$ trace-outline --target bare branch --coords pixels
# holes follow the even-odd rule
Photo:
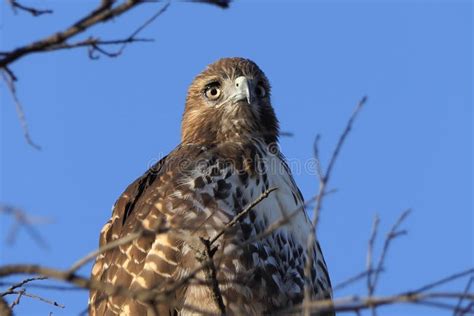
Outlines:
[[[11,294],[17,294],[17,296],[15,300],[10,304],[10,309],[13,310],[15,306],[19,305],[22,297],[26,291],[25,289],[21,289],[20,291],[14,292]]]
[[[143,2],[135,0],[130,0],[114,7],[112,6],[110,1],[101,2],[101,4],[95,9],[63,31],[56,32],[56,33],[32,43],[17,48],[9,52],[4,53],[4,57],[0,61],[0,68],[4,68],[12,63],[25,56],[31,54],[45,52],[53,50],[55,46],[58,46],[66,42],[77,35],[82,33],[98,23],[102,23],[119,16],[128,11],[136,7]]]
[[[93,52],[97,51],[108,57],[114,58],[121,55],[128,44],[136,42],[149,42],[154,40],[150,39],[137,38],[137,35],[147,27],[168,9],[170,2],[167,2],[164,6],[148,19],[139,27],[126,38],[121,40],[113,40],[103,41],[96,39],[89,39],[88,41],[84,41],[69,45],[63,48],[74,48],[82,46],[89,46],[89,57],[92,59],[97,59]],[[114,52],[108,52],[99,46],[108,45],[119,45],[121,44],[120,48]]]
[[[330,300],[305,302],[306,306],[304,305],[295,308],[300,308],[318,312],[329,310],[341,311],[357,311],[376,307],[386,305],[402,303],[413,303],[433,306],[441,308],[448,308],[451,306],[442,302],[432,301],[434,299],[466,299],[472,301],[474,295],[465,292],[463,293],[424,293],[424,291],[474,273],[474,269],[469,269],[423,286],[416,291],[402,293],[397,295],[386,297],[369,297],[360,299],[356,297],[336,299],[333,304]],[[47,276],[73,284],[83,288],[103,290],[107,295],[119,295],[128,297],[147,302],[153,301],[155,302],[166,300],[172,292],[151,290],[139,291],[133,291],[119,287],[109,285],[80,277],[75,274],[68,271],[62,271],[45,267],[24,265],[8,266],[0,267],[0,277],[8,275],[19,274],[38,274]],[[396,232],[402,220],[398,220],[391,232]],[[203,267],[208,267],[209,260],[204,260]],[[212,249],[206,249],[210,251],[211,257],[215,257]],[[247,242],[254,242],[256,237]],[[185,307],[191,310],[194,307]],[[469,306],[462,310],[468,310]]]
[[[1,296],[5,296],[10,294],[14,292],[17,289],[31,282],[39,280],[43,280],[47,279],[47,277],[41,276],[39,277],[34,277],[25,279],[21,281],[10,286],[5,292],[1,293]]]
[[[57,269],[37,265],[19,264],[14,265],[8,265],[0,266],[0,277],[5,277],[5,276],[21,274],[34,275],[41,275],[53,279],[66,282],[84,289],[93,289],[102,291],[109,295],[119,295],[135,299],[146,302],[154,298],[155,294],[154,292],[145,290],[133,291],[123,287],[118,286],[114,286],[86,278],[80,276],[74,273],[69,273],[69,271],[64,271]]]
[[[87,39],[72,43],[64,43],[54,46],[53,50],[64,50],[85,47],[89,47],[89,56],[92,59],[97,59],[97,57],[91,57],[91,51],[93,52],[97,51],[109,57],[118,57],[123,51],[124,47],[128,44],[138,42],[152,42],[154,39],[142,38],[137,38],[135,37],[131,38],[108,40],[102,40],[99,38],[89,37]],[[108,52],[104,50],[101,46],[116,46],[118,45],[122,45],[122,48],[116,52]]]
[[[400,216],[387,235],[385,239],[382,251],[376,268],[376,272],[375,272],[372,286],[373,286],[371,295],[373,294],[377,285],[379,277],[380,270],[382,270],[390,244],[396,238],[402,235],[406,234],[406,231],[398,231],[399,227],[407,217],[412,210],[408,209],[402,212]]]
[[[340,137],[332,155],[325,174],[325,178],[324,182],[327,183],[332,175],[332,170],[338,157],[344,143],[352,128],[354,121],[362,108],[365,104],[367,100],[367,96],[364,96],[357,105],[348,121],[345,129]]]
[[[221,260],[225,256],[231,255],[232,253],[268,236],[272,234],[273,232],[289,222],[294,216],[303,211],[305,207],[306,207],[316,200],[316,197],[313,197],[305,202],[302,206],[295,208],[292,212],[269,225],[264,231],[249,239],[239,245],[239,247],[236,247],[224,254],[214,256],[214,261]],[[174,295],[176,290],[187,284],[196,277],[197,273],[207,268],[210,263],[210,260],[204,260],[201,265],[187,274],[187,276],[177,282],[173,280],[170,285],[169,282],[161,287],[167,290],[159,291],[157,295],[160,295],[161,300],[167,300]],[[171,287],[167,288],[168,284]],[[261,199],[259,197],[257,200]]]
[[[244,210],[239,213],[227,224],[225,226],[220,232],[209,241],[210,245],[211,245],[224,234],[226,230],[227,230],[234,225],[243,217],[247,215],[249,211],[250,211],[257,205],[262,201],[269,196],[270,193],[276,190],[277,190],[276,186],[275,188],[270,188],[265,191],[255,200],[247,206]]]
[[[49,248],[46,242],[42,236],[36,228],[35,225],[49,223],[52,221],[48,218],[38,217],[34,217],[26,213],[26,212],[19,208],[8,205],[4,205],[0,204],[0,212],[13,217],[14,222],[7,237],[7,242],[13,243],[16,237],[19,228],[24,227],[36,243],[40,246],[44,248]]]
[[[115,57],[121,54],[125,48],[127,44],[135,42],[148,41],[148,40],[136,38],[137,35],[167,9],[170,3],[168,3],[136,30],[127,38],[120,40],[116,40],[102,41],[96,38],[91,38],[71,44],[66,43],[68,40],[81,33],[98,23],[105,22],[130,10],[143,2],[139,0],[135,0],[125,1],[123,4],[113,7],[114,1],[103,1],[97,8],[64,31],[56,33],[43,39],[7,52],[2,52],[0,62],[0,70],[5,70],[2,73],[4,80],[12,95],[23,131],[27,143],[36,149],[40,150],[42,148],[32,141],[29,131],[23,108],[17,96],[14,82],[16,78],[13,73],[8,67],[12,63],[21,58],[29,54],[42,52],[46,52],[63,49],[69,49],[83,47],[89,47],[89,56],[94,59],[94,52],[98,52],[110,57]],[[116,52],[110,53],[100,47],[102,45],[121,45],[120,49]],[[12,6],[19,6],[18,1],[10,0]]]
[[[369,239],[367,254],[366,266],[367,272],[368,270],[367,277],[367,282],[368,296],[372,296],[374,292],[374,287],[372,279],[373,263],[373,254],[374,246],[380,221],[379,216],[378,218],[377,213],[374,217],[371,235]]]
[[[320,212],[322,208],[322,204],[327,190],[326,188],[332,174],[333,168],[343,145],[352,128],[353,123],[363,106],[367,102],[367,98],[365,95],[358,103],[349,119],[343,132],[339,139],[330,159],[328,166],[325,172],[322,169],[319,154],[318,142],[320,138],[319,135],[316,137],[314,145],[314,153],[318,168],[317,167],[319,182],[319,191],[317,195],[316,202],[313,213],[312,224],[312,229],[307,241],[307,250],[308,254],[304,271],[305,276],[304,299],[306,301],[311,300],[311,286],[310,278],[311,272],[314,262],[314,253],[316,238],[316,230],[319,220]],[[305,310],[303,315],[309,316],[309,310]]]
[[[115,1],[109,0],[103,0],[96,8],[64,30],[59,31],[51,35],[7,52],[1,52],[0,67],[3,69],[27,55],[47,52],[60,49],[64,49],[85,46],[85,44],[80,45],[66,44],[69,40],[98,24],[107,22],[113,18],[117,18],[141,5],[151,1],[139,0],[128,0],[114,6]],[[134,32],[130,35],[133,38],[150,24],[168,8],[169,4],[168,2],[161,9]],[[231,1],[201,1],[212,4],[226,9]],[[126,44],[131,42],[129,36],[128,41],[125,38],[120,44]],[[118,53],[124,49],[121,47]],[[95,43],[97,46],[99,43]]]
[[[415,290],[408,292],[410,293],[414,293],[425,292],[441,285],[451,282],[455,280],[463,277],[467,275],[473,275],[474,273],[474,268],[472,268],[459,272],[458,272],[443,278],[427,284]]]
[[[222,315],[226,315],[226,310],[217,280],[217,270],[214,261],[214,257],[217,247],[212,248],[212,244],[216,242],[228,229],[236,224],[239,220],[245,216],[257,205],[270,195],[269,194],[278,188],[270,188],[265,191],[256,199],[247,206],[233,218],[230,222],[226,224],[222,230],[209,240],[201,238],[201,241],[204,246],[204,251],[197,251],[197,259],[202,265],[197,269],[188,274],[188,276],[173,286],[173,289],[167,291],[167,293],[172,293],[179,287],[185,284],[193,278],[194,278],[197,273],[203,269],[206,271],[206,275],[208,282],[211,286],[214,300]],[[241,244],[241,247],[235,249],[243,247]]]
[[[54,278],[62,280],[66,276],[74,276],[75,282],[70,282],[78,286],[82,287],[98,289],[105,292],[110,291],[116,295],[131,295],[135,297],[137,295],[142,298],[145,297],[148,301],[151,297],[152,293],[144,294],[140,292],[138,294],[122,289],[114,291],[112,286],[101,284],[94,284],[93,280],[84,279],[76,275],[75,272],[98,255],[124,244],[131,242],[136,239],[145,234],[157,234],[166,232],[169,230],[157,230],[161,225],[157,224],[157,229],[152,231],[142,229],[117,240],[107,244],[96,250],[88,254],[74,263],[68,271],[60,271],[56,270],[54,276],[48,275]],[[218,281],[214,277],[216,273],[212,267],[213,264],[214,252],[210,247],[206,252],[207,260],[201,260],[202,264],[199,268],[189,274],[188,277],[181,281],[176,283],[170,291],[161,292],[166,297],[175,290],[189,281],[200,271],[204,269],[210,269],[211,275],[211,281],[213,280]],[[209,248],[225,231],[225,230],[232,226],[243,216],[275,190],[277,188],[271,188],[264,192],[254,201],[250,204],[231,221],[224,227],[223,231],[214,237],[212,243],[209,240]],[[156,299],[153,295],[153,300],[156,301]],[[47,272],[52,272],[50,268]],[[0,268],[0,277],[1,275],[1,266]],[[92,284],[93,287],[87,287]],[[222,307],[218,301],[220,308]],[[217,299],[220,296],[216,295]]]
[[[358,273],[351,277],[350,277],[343,281],[333,286],[333,291],[341,290],[349,285],[354,283],[366,277],[369,273],[373,273],[376,271],[374,270],[365,270],[363,271]],[[384,270],[380,271],[383,272],[383,271]]]
[[[470,300],[474,304],[474,294],[464,291],[463,293],[451,292],[441,292],[427,293],[425,292],[439,286],[459,279],[474,273],[474,267],[466,270],[459,272],[427,284],[414,291],[406,292],[390,296],[378,297],[370,296],[363,298],[357,296],[345,297],[341,298],[311,301],[306,301],[299,305],[289,309],[284,310],[283,314],[291,312],[291,313],[309,310],[310,312],[314,313],[330,311],[339,312],[351,312],[377,308],[381,306],[405,303],[410,303],[423,304],[438,307],[449,308],[454,311],[458,311],[462,314],[465,310],[469,310],[473,304],[469,304],[465,309],[459,309],[454,306],[448,305],[438,302],[433,302],[432,299],[439,299],[443,300],[450,299],[457,299]]]
[[[353,112],[347,123],[345,128],[339,139],[337,144],[332,154],[327,168],[325,172],[322,171],[321,162],[319,156],[318,142],[320,138],[318,134],[315,140],[314,147],[315,159],[317,159],[318,168],[319,186],[319,192],[317,196],[316,204],[313,215],[313,223],[314,229],[316,229],[319,219],[320,212],[322,207],[322,202],[326,194],[326,187],[331,177],[333,168],[341,150],[344,143],[352,128],[354,122],[357,116],[365,104],[367,100],[367,96],[364,96],[358,103],[353,111]]]
[[[47,277],[42,276],[38,277],[28,278],[14,284],[8,288],[5,292],[1,293],[0,294],[1,297],[4,297],[8,295],[17,295],[16,299],[12,303],[9,308],[12,309],[17,305],[19,305],[22,297],[27,297],[41,301],[48,304],[62,308],[66,307],[65,306],[57,302],[43,297],[38,295],[27,292],[26,288],[24,288],[25,285],[29,285],[30,282],[36,281],[43,280],[47,279]]]
[[[203,252],[197,257],[198,261],[202,263],[202,262],[207,261],[207,269],[205,269],[206,275],[207,280],[211,287],[214,301],[219,308],[221,315],[226,315],[226,308],[223,301],[222,294],[220,290],[217,278],[217,270],[213,260],[216,250],[217,252],[217,247],[212,248],[211,242],[208,240],[203,238],[199,238],[203,244],[205,248]]]
[[[35,17],[46,14],[52,14],[53,12],[52,10],[48,9],[39,9],[23,5],[16,0],[7,0],[10,4],[14,12],[17,13],[17,11],[23,11],[28,13]]]
[[[473,276],[469,278],[469,280],[466,285],[464,292],[465,294],[469,293],[470,288],[474,280],[474,276]],[[456,306],[456,309],[457,310],[461,309],[464,297],[461,297],[458,302]],[[453,316],[457,316],[458,314],[458,312],[456,311],[453,313]]]
[[[13,309],[14,306],[19,304],[20,302],[20,298],[23,297],[27,297],[38,300],[45,303],[61,308],[65,308],[65,305],[61,304],[56,301],[51,300],[35,294],[28,293],[25,288],[17,291],[14,291],[10,294],[18,294],[17,299],[11,304],[10,308]]]
[[[432,299],[456,299],[463,298],[469,300],[474,301],[474,294],[469,293],[439,292],[433,293],[418,293],[402,294],[390,296],[374,297],[363,297],[353,296],[333,299],[310,301],[289,310],[284,311],[283,314],[300,312],[305,309],[309,309],[311,313],[320,313],[332,311],[335,312],[349,312],[367,310],[373,308],[389,305],[410,303],[430,305],[431,306],[446,308],[454,308],[449,305],[430,301]]]
[[[219,7],[223,9],[227,9],[229,7],[231,0],[187,0],[191,2],[192,2],[208,4],[214,5]]]
[[[31,137],[29,132],[29,128],[27,123],[23,107],[17,95],[15,84],[14,82],[16,78],[13,73],[8,67],[4,67],[2,72],[1,70],[3,79],[6,84],[9,90],[15,104],[16,111],[23,131],[24,137],[29,145],[38,150],[41,150],[41,147],[34,142]]]
[[[321,161],[319,151],[319,143],[321,136],[320,134],[317,134],[314,141],[313,146],[313,154],[316,161],[317,173],[319,180],[323,179],[324,177],[324,173],[322,169]]]
[[[471,314],[474,310],[474,302],[471,302],[471,303],[467,305],[464,309],[460,310],[459,313],[461,316],[466,315],[471,312]]]
[[[281,218],[270,225],[261,233],[252,238],[248,239],[237,247],[234,248],[226,253],[222,253],[222,255],[214,256],[213,260],[219,260],[225,256],[223,255],[229,255],[240,249],[253,243],[254,242],[262,239],[274,232],[278,228],[286,224],[297,214],[302,211],[305,206],[313,200],[313,199],[306,202],[304,206],[297,208],[287,216]],[[182,278],[179,282],[174,282],[174,280],[172,284],[166,284],[172,286],[166,290],[159,292],[166,297],[174,294],[176,290],[185,285],[197,275],[201,271],[206,268],[210,264],[210,260],[204,260],[199,267],[189,272],[186,277]],[[265,192],[256,199],[259,203],[264,199],[260,199]],[[163,288],[167,288],[164,285]],[[270,192],[266,193],[269,194]]]
[[[294,135],[294,133],[286,131],[281,131],[279,134],[279,136],[284,137],[293,137]]]
[[[32,283],[31,283],[32,284],[28,284],[28,288],[34,288],[50,290],[65,291],[75,291],[84,290],[76,286],[62,285],[38,284]],[[0,282],[0,286],[10,286],[13,284],[10,282]]]
[[[46,37],[9,51],[0,52],[0,71],[3,70],[2,75],[12,95],[25,138],[28,144],[39,150],[41,147],[32,141],[29,131],[23,108],[17,96],[14,83],[17,79],[9,68],[11,64],[28,55],[53,51],[86,47],[90,58],[95,59],[99,58],[100,54],[110,57],[116,57],[122,54],[128,44],[138,42],[148,42],[152,39],[137,38],[138,34],[141,32],[166,11],[170,4],[169,1],[127,37],[123,39],[109,40],[102,40],[95,36],[91,36],[87,39],[72,43],[68,42],[73,38],[100,23],[104,23],[120,16],[144,3],[155,2],[158,1],[136,0],[125,0],[116,6],[116,0],[102,0],[99,5],[83,17],[65,29],[54,33]],[[35,16],[53,12],[50,10],[39,10],[21,5],[17,0],[8,0],[14,9],[21,9],[30,13]],[[224,8],[228,7],[230,0],[215,0],[213,1],[200,1]],[[120,45],[117,51],[108,51],[102,46],[111,46],[114,45]]]

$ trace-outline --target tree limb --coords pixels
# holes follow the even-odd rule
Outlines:
[[[28,13],[35,17],[46,14],[52,14],[54,10],[46,9],[39,9],[23,5],[16,0],[6,0],[9,2],[12,9],[16,14],[18,10],[19,11],[23,11]]]
[[[323,171],[320,160],[318,142],[321,136],[317,135],[314,145],[314,155],[317,162],[317,170],[319,181],[319,191],[317,195],[312,220],[312,229],[307,241],[307,258],[304,271],[305,278],[304,295],[304,300],[306,301],[311,300],[311,282],[310,280],[311,272],[314,262],[314,254],[316,238],[316,230],[319,220],[320,213],[322,206],[323,200],[327,192],[327,185],[330,179],[336,161],[343,145],[352,128],[353,123],[363,106],[367,102],[367,98],[365,95],[358,103],[349,119],[343,132],[339,138],[338,142],[331,156],[327,169]],[[310,315],[309,310],[305,310],[303,315],[308,316]]]

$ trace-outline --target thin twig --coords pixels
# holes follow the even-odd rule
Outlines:
[[[442,304],[434,304],[430,299],[456,299],[463,298],[469,300],[474,300],[474,294],[470,294],[450,292],[436,292],[434,293],[407,293],[390,296],[373,297],[364,297],[352,296],[333,299],[329,299],[310,301],[287,310],[283,311],[282,315],[297,313],[305,309],[309,309],[311,313],[338,312],[349,312],[367,310],[376,307],[398,304],[409,303],[424,303],[433,306],[440,307]],[[446,309],[446,304],[441,307]]]
[[[61,308],[65,308],[65,305],[61,304],[56,301],[51,300],[40,296],[35,294],[28,293],[25,288],[17,291],[14,291],[10,294],[18,294],[18,296],[15,305],[12,304],[11,308],[13,308],[13,306],[18,305],[20,301],[19,298],[22,297],[27,297],[38,300],[45,303]]]
[[[233,0],[187,0],[191,2],[192,2],[209,4],[217,6],[223,9],[227,9],[228,8],[230,3]]]
[[[23,131],[24,137],[29,145],[37,150],[41,150],[41,147],[35,143],[32,139],[30,134],[28,125],[23,107],[18,97],[14,81],[17,79],[9,69],[5,67],[5,68],[0,70],[4,81],[9,90],[15,104],[16,111]]]
[[[121,4],[114,7],[102,3],[96,8],[64,30],[55,33],[51,35],[26,45],[17,48],[11,51],[4,53],[4,57],[0,61],[0,68],[3,68],[23,57],[30,54],[38,53],[42,53],[53,50],[55,46],[65,43],[70,39],[82,33],[97,24],[106,22],[115,17],[118,17],[124,13],[129,11],[135,8],[142,3],[142,1],[132,0],[130,1],[126,1]]]
[[[330,179],[335,164],[344,143],[347,137],[352,129],[353,124],[357,116],[365,104],[367,100],[367,96],[364,96],[358,103],[352,113],[349,119],[343,132],[340,137],[336,146],[332,154],[327,168],[323,175],[322,171],[320,175],[321,176],[320,181],[320,188],[314,211],[313,218],[313,225],[316,230],[319,219],[323,199],[326,193],[326,187]],[[315,142],[315,154],[319,153],[317,142]],[[319,155],[315,157],[320,162],[317,164],[321,166]]]
[[[369,309],[381,306],[402,303],[414,303],[425,302],[434,299],[459,299],[461,298],[474,301],[474,294],[470,293],[444,292],[426,293],[425,292],[436,287],[459,279],[466,276],[474,273],[474,267],[429,283],[421,287],[414,291],[404,292],[395,295],[383,297],[378,297],[370,296],[363,298],[356,296],[334,299],[329,299],[313,301],[309,301],[289,309],[284,310],[283,313],[296,312],[308,309],[312,312],[320,312],[331,311],[340,312]]]
[[[114,58],[120,56],[123,52],[128,44],[135,42],[150,42],[154,39],[144,39],[135,37],[141,32],[160,16],[167,10],[170,5],[169,0],[167,3],[148,19],[126,38],[122,40],[115,40],[103,41],[96,39],[90,39],[88,43],[84,41],[69,45],[69,46],[63,48],[74,48],[82,46],[90,46],[89,54],[90,58],[96,59],[98,58],[94,55],[94,51],[97,51],[108,57]],[[108,52],[101,48],[104,45],[121,45],[117,51],[113,52]]]
[[[224,252],[220,255],[215,256],[213,259],[217,261],[221,259],[225,256],[231,255],[232,253],[266,237],[282,226],[286,224],[296,215],[303,210],[303,209],[307,204],[311,203],[314,199],[309,199],[304,205],[297,208],[292,212],[288,215],[281,218],[270,225],[261,233],[252,238],[249,239],[239,245],[239,247],[236,247],[225,253]],[[209,260],[204,260],[200,266],[191,271],[183,278],[177,282],[172,280],[173,284],[166,284],[171,286],[170,287],[162,286],[164,290],[160,292],[166,299],[169,296],[174,295],[175,291],[185,285],[197,275],[201,271],[206,268],[209,263]]]
[[[349,285],[354,283],[366,277],[369,273],[373,273],[375,270],[365,270],[363,271],[358,273],[337,284],[332,287],[333,291],[337,291],[342,289],[348,286]]]
[[[293,217],[304,210],[304,208],[312,203],[316,200],[316,196],[304,202],[306,203],[296,208],[291,212],[271,224],[262,232],[240,244],[239,246],[232,249],[226,253],[223,253],[214,257],[214,260],[217,261],[221,260],[224,256],[228,256],[238,250],[243,248],[272,234],[276,230],[290,222]],[[163,301],[166,301],[175,294],[175,291],[189,283],[199,272],[206,268],[209,263],[209,260],[205,260],[200,266],[191,271],[183,278],[177,282],[174,280],[170,280],[171,284],[166,284],[160,287],[166,290],[159,291],[157,295],[161,295]],[[168,289],[167,285],[171,286]]]
[[[367,96],[364,96],[357,105],[348,121],[345,129],[340,137],[332,155],[325,174],[325,182],[328,183],[329,179],[332,174],[332,170],[338,157],[344,143],[352,128],[354,122],[356,118],[360,111],[367,101]]]
[[[467,313],[474,312],[474,302],[472,302],[469,304],[464,308],[460,311],[459,310],[460,316],[462,316],[469,314]],[[470,315],[472,315],[471,313]]]
[[[310,302],[311,309],[317,309],[317,311],[330,310],[340,311],[368,309],[371,306],[377,306],[407,302],[415,302],[434,298],[438,299],[447,298],[458,299],[462,297],[469,300],[474,300],[474,294],[456,293],[448,292],[428,293],[424,294],[425,289],[430,289],[434,287],[460,278],[466,275],[474,273],[474,269],[470,269],[455,274],[449,277],[428,284],[420,288],[418,292],[408,292],[393,296],[377,298],[374,297],[361,299],[352,297],[350,298],[335,299],[333,303],[331,299]],[[12,265],[0,267],[0,277],[17,274],[39,274],[70,283],[88,289],[97,289],[103,291],[109,295],[120,295],[144,301],[148,301],[156,297],[155,291],[134,291],[116,286],[112,286],[80,277],[74,274],[70,274],[66,271],[62,271],[34,265]]]
[[[56,279],[62,280],[82,288],[95,289],[102,291],[111,295],[122,295],[134,298],[143,301],[155,300],[157,293],[153,291],[142,291],[134,292],[124,288],[118,287],[114,287],[108,284],[104,284],[93,280],[83,278],[75,274],[77,270],[100,254],[124,244],[131,242],[144,234],[151,234],[163,233],[169,230],[142,230],[133,233],[107,244],[96,250],[88,254],[74,263],[67,271],[61,271],[43,267],[26,265],[14,266],[6,266],[4,272],[0,266],[0,278],[2,275],[9,275],[9,269],[16,271],[21,270],[25,273],[37,273],[46,275]],[[193,271],[186,280],[182,281],[183,285],[192,278],[200,271],[205,268],[210,264],[209,260],[205,260],[202,264],[200,268]],[[249,205],[252,208],[263,200],[273,189],[265,192]],[[180,287],[180,282],[173,287],[174,290]],[[166,300],[169,292],[161,293],[165,295]],[[157,229],[161,226],[158,224]],[[242,214],[245,210],[239,213]],[[231,226],[229,222],[228,227]]]
[[[12,10],[16,13],[20,10],[28,13],[35,17],[46,14],[52,14],[54,10],[46,9],[39,9],[23,5],[16,0],[8,0],[12,8]]]
[[[316,161],[316,168],[319,181],[320,180],[324,178],[324,173],[322,168],[319,150],[319,142],[321,138],[321,134],[317,134],[314,141],[313,146],[313,155]]]
[[[221,293],[217,279],[217,269],[214,263],[214,255],[217,250],[217,246],[213,248],[211,242],[208,240],[203,238],[199,238],[203,244],[205,248],[201,255],[198,259],[199,262],[208,261],[207,269],[205,269],[207,281],[210,283],[214,301],[218,307],[222,315],[226,315],[226,308],[223,301],[222,293]]]
[[[375,274],[374,274],[372,294],[373,294],[378,283],[379,276],[380,270],[382,270],[391,242],[396,238],[407,233],[405,230],[399,231],[399,227],[404,221],[412,210],[408,209],[401,213],[401,214],[396,222],[392,227],[385,239],[381,255],[380,255]]]
[[[55,51],[59,50],[76,49],[74,48],[89,47],[93,51],[97,50],[101,53],[110,57],[116,57],[120,54],[117,52],[108,52],[104,50],[101,46],[109,46],[126,45],[131,43],[140,42],[152,42],[155,40],[148,38],[129,38],[121,39],[101,40],[100,38],[92,37],[87,38],[87,39],[71,43],[62,43],[55,46],[50,49]],[[94,56],[92,59],[96,59]]]
[[[19,305],[22,297],[27,297],[41,301],[48,304],[62,308],[64,308],[64,305],[52,300],[43,297],[38,295],[27,292],[26,288],[22,288],[25,286],[30,286],[30,282],[39,281],[47,279],[47,277],[43,276],[35,277],[25,279],[19,282],[12,285],[4,292],[0,294],[1,297],[4,297],[8,295],[17,295],[16,299],[12,303],[9,308],[13,309],[17,305]]]
[[[209,241],[210,245],[211,245],[225,233],[228,229],[234,225],[243,217],[247,215],[249,211],[250,211],[257,205],[262,201],[269,196],[269,194],[277,189],[275,186],[274,188],[270,188],[265,191],[255,200],[251,203],[242,211],[235,216],[230,222],[226,224],[224,228]]]
[[[111,40],[101,40],[97,37],[90,36],[88,39],[79,41],[75,43],[69,43],[73,38],[98,24],[107,22],[135,8],[141,4],[155,1],[137,0],[128,0],[114,6],[115,0],[102,0],[99,5],[83,17],[65,29],[54,33],[48,36],[20,47],[8,51],[0,52],[0,71],[3,70],[2,75],[13,97],[19,119],[23,130],[24,136],[28,144],[39,150],[41,147],[36,144],[32,139],[30,135],[23,107],[17,96],[14,81],[18,80],[9,67],[11,64],[28,55],[66,49],[71,49],[84,47],[88,47],[88,54],[91,59],[96,59],[100,56],[95,53],[98,53],[110,57],[116,57],[122,54],[128,44],[136,42],[148,42],[152,40],[136,37],[141,32],[166,11],[170,4],[169,1],[163,6],[125,39]],[[34,15],[38,15],[47,13],[51,13],[50,10],[40,10],[24,6],[20,4],[15,0],[8,0],[14,9],[17,8],[27,11]],[[230,0],[224,0],[220,1],[203,1],[223,8],[228,7]],[[101,46],[120,45],[119,49],[114,52],[108,51]]]
[[[50,223],[51,219],[39,217],[34,217],[28,214],[23,210],[19,208],[8,205],[4,205],[0,204],[0,213],[3,213],[12,216],[15,222],[10,229],[10,231],[7,237],[7,243],[13,243],[16,237],[19,228],[24,227],[36,243],[40,246],[46,249],[48,248],[48,245],[40,233],[36,228],[35,225],[40,224]]]
[[[0,53],[0,69],[3,69],[20,59],[28,55],[47,52],[59,49],[72,48],[64,44],[76,36],[88,30],[92,27],[98,24],[107,22],[114,18],[117,18],[130,11],[142,4],[152,2],[143,0],[132,0],[124,1],[117,5],[113,5],[115,1],[107,0],[102,0],[98,6],[74,23],[65,29],[54,33],[38,40],[12,50]],[[223,0],[221,1],[201,1],[224,8],[228,7],[230,1]],[[162,13],[163,9],[148,20],[136,31],[140,32]],[[166,4],[164,7],[165,10],[169,4]]]
[[[474,280],[474,277],[470,277],[466,285],[464,292],[465,294],[469,293],[470,288]],[[463,301],[463,297],[461,297],[458,302],[456,306],[456,308],[457,310],[461,309],[461,308]],[[457,316],[458,314],[458,313],[456,310],[453,314],[453,316]]]
[[[372,296],[374,292],[374,287],[372,279],[373,263],[373,254],[375,242],[380,221],[380,220],[377,214],[374,217],[371,234],[370,238],[369,238],[367,254],[366,266],[367,272],[368,270],[367,277],[367,282],[368,296]]]
[[[452,304],[440,302],[438,301],[434,301],[428,298],[428,299],[420,301],[416,301],[412,303],[415,304],[425,306],[434,307],[440,309],[446,310],[449,311],[457,312],[461,311],[457,309],[457,307]]]
[[[294,137],[294,133],[285,131],[281,131],[279,134],[279,136],[284,137]]]
[[[13,310],[15,306],[19,305],[21,301],[22,296],[24,295],[26,291],[25,289],[22,289],[16,292],[11,293],[13,294],[17,294],[17,296],[15,300],[10,304],[10,309]]]
[[[425,292],[439,286],[450,282],[468,275],[470,275],[474,274],[474,268],[470,268],[470,269],[455,273],[443,278],[427,284],[422,287],[419,288],[412,291],[407,292],[412,293]]]
[[[40,284],[35,284],[33,283],[28,285],[28,288],[33,288],[50,290],[63,291],[77,291],[84,290],[78,287],[66,285],[60,285]],[[10,282],[0,282],[0,286],[10,286],[13,284]]]
[[[326,187],[331,177],[334,166],[343,145],[352,128],[353,123],[363,106],[367,102],[367,98],[365,95],[357,104],[350,117],[343,132],[340,137],[332,154],[327,168],[324,173],[319,154],[318,142],[320,138],[319,134],[316,138],[314,144],[314,154],[317,161],[317,169],[319,181],[319,188],[313,213],[312,222],[312,229],[310,234],[307,239],[307,258],[304,270],[305,279],[304,292],[304,301],[308,301],[311,300],[311,289],[312,289],[310,277],[314,262],[314,254],[316,238],[316,231],[319,220],[320,213],[322,208],[324,198],[326,194]],[[310,314],[309,310],[304,309],[304,316],[309,316]]]
[[[127,288],[119,286],[115,286],[86,278],[73,273],[72,274],[67,271],[63,271],[58,269],[37,265],[19,264],[15,264],[13,265],[8,265],[0,266],[0,277],[19,274],[36,275],[42,275],[52,279],[63,281],[85,289],[93,289],[105,292],[108,295],[119,295],[146,302],[154,299],[156,293],[146,290],[141,290],[133,291]]]
[[[12,285],[4,292],[0,294],[1,296],[5,296],[11,294],[18,288],[22,287],[27,284],[34,281],[43,280],[47,279],[48,278],[44,276],[40,276],[38,277],[34,277],[25,279],[19,282]]]

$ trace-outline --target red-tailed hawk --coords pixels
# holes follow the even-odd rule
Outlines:
[[[169,154],[128,187],[115,204],[112,215],[101,231],[100,247],[134,233],[139,237],[99,255],[92,270],[92,279],[117,288],[126,289],[127,293],[106,294],[100,291],[90,291],[90,315],[184,315],[204,313],[222,314],[222,302],[227,314],[256,314],[271,313],[302,302],[305,282],[305,262],[308,255],[307,242],[312,226],[305,212],[303,198],[278,147],[278,122],[270,102],[270,85],[265,75],[253,61],[241,58],[224,58],[211,65],[195,78],[189,89],[183,118],[181,143]],[[331,282],[318,242],[311,248],[314,258],[311,274],[307,279],[314,298],[331,298]],[[227,224],[263,193],[272,188],[277,188],[230,227],[224,230]],[[203,262],[209,262],[202,256],[206,249],[205,243],[223,232],[212,244],[214,269],[207,265],[201,269]],[[296,212],[289,222],[259,239],[254,238],[271,229],[271,224]],[[131,298],[130,293],[149,293],[146,297]]]

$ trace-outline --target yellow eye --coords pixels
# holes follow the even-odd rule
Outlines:
[[[266,96],[266,90],[263,85],[259,84],[258,86],[257,84],[256,92],[257,96],[261,98]]]
[[[219,87],[217,86],[210,86],[205,92],[205,96],[210,100],[216,100],[220,97],[221,93],[221,91]]]

